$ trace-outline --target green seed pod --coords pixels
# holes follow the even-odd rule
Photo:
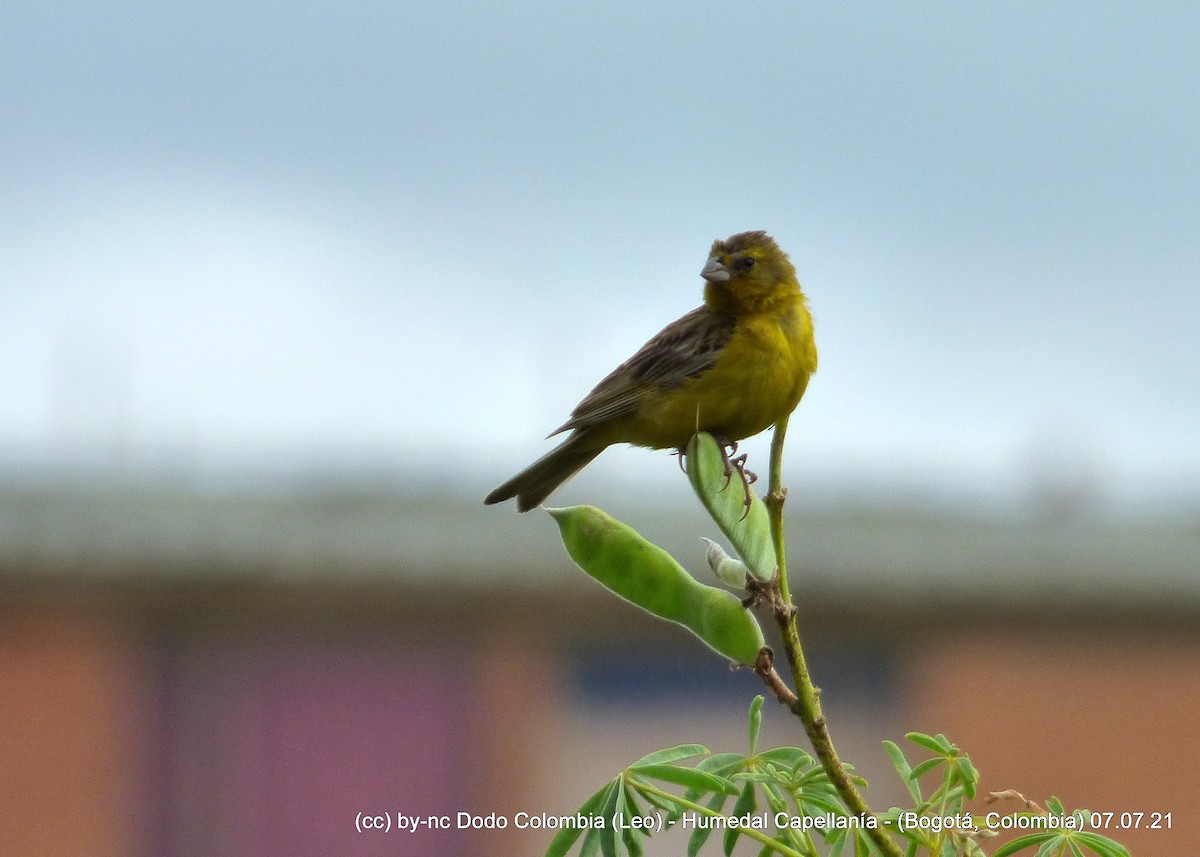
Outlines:
[[[615,594],[655,615],[685,626],[720,654],[740,664],[752,666],[765,642],[760,627],[754,617],[731,592],[699,583],[663,549],[647,540],[630,527],[591,505],[547,509],[558,525],[567,552],[580,568]]]
[[[728,590],[697,584],[700,590],[693,603],[693,620],[683,623],[712,648],[729,659],[745,666],[753,666],[766,643],[761,628],[753,614],[749,612],[739,599]]]
[[[686,466],[688,476],[697,495],[751,572],[754,577],[762,581],[770,581],[778,568],[770,535],[768,515],[764,504],[753,492],[750,508],[746,510],[744,493],[736,473],[726,478],[724,458],[716,441],[710,434],[702,432],[693,436],[686,450]]]

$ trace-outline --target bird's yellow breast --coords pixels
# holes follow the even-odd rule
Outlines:
[[[696,431],[703,430],[725,440],[739,440],[759,433],[791,413],[803,394],[817,361],[811,319],[801,296],[789,310],[740,315],[728,342],[710,369],[678,387],[646,391],[635,414],[621,420],[615,440],[653,448],[682,448]]]

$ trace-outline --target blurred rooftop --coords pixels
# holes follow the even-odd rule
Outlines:
[[[0,490],[0,583],[21,587],[183,583],[210,584],[229,579],[320,585],[475,586],[516,592],[553,586],[556,592],[589,585],[585,577],[573,575],[552,523],[536,512],[523,516],[463,499],[419,497],[387,492],[206,490],[143,486],[27,485]],[[1150,613],[1194,616],[1200,612],[1200,521],[1093,520],[1057,523],[999,517],[957,517],[947,512],[904,508],[848,508],[818,511],[795,505],[788,510],[790,566],[799,602],[856,604],[862,600],[922,610],[981,605],[1015,611]],[[668,506],[608,509],[680,558],[697,577],[707,575],[697,537],[718,535],[700,509]]]

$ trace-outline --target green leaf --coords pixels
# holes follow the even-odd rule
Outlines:
[[[1047,802],[1047,806],[1048,810],[1051,815],[1063,816],[1066,814],[1063,805],[1058,797],[1052,796]]]
[[[738,793],[738,787],[729,780],[697,769],[670,765],[639,765],[630,769],[631,773],[648,778],[665,781],[696,790],[701,793],[722,792],[733,795]]]
[[[678,804],[651,792],[639,790],[639,794],[649,803],[657,807],[667,813],[666,818],[671,818],[676,809],[680,809],[684,808]]]
[[[963,841],[966,857],[987,857],[979,843],[975,839],[965,838]]]
[[[1105,857],[1130,857],[1129,851],[1119,843],[1107,837],[1091,832],[1080,831],[1074,834],[1074,838],[1084,843],[1088,848]]]
[[[694,767],[697,770],[727,779],[741,768],[744,761],[743,755],[733,753],[722,753],[704,758]],[[685,800],[697,801],[707,790],[689,789],[684,796]],[[682,815],[683,809],[672,815],[676,820]]]
[[[924,733],[918,732],[910,732],[905,735],[907,740],[940,755],[945,755],[948,749],[940,744],[937,739]]]
[[[618,853],[618,840],[616,828],[612,821],[618,808],[622,803],[623,786],[622,779],[618,777],[612,781],[612,788],[608,794],[602,814],[608,822],[603,830],[599,839],[600,851],[603,857],[615,857]]]
[[[962,777],[963,789],[967,797],[973,799],[976,795],[976,786],[978,779],[978,773],[967,756],[958,757],[957,765]]]
[[[806,771],[812,768],[815,763],[810,754],[797,747],[780,747],[767,750],[758,755],[758,759],[771,763],[777,764],[786,769],[793,775],[797,774],[801,768]]]
[[[554,837],[545,853],[545,857],[564,857],[585,828],[568,826],[561,829]],[[576,812],[581,815],[591,815],[601,810],[608,801],[609,793],[616,785],[610,780],[607,784],[587,799]]]
[[[613,780],[613,788],[605,804],[604,815],[608,823],[605,827],[605,832],[600,839],[600,853],[606,857],[615,857],[624,851],[622,844],[617,834],[617,827],[613,822],[620,810],[625,804],[625,784],[621,777]]]
[[[763,782],[762,787],[771,810],[776,813],[781,812],[786,812],[788,808],[787,794],[778,784],[771,782]]]
[[[752,756],[756,754],[757,743],[760,732],[764,699],[763,695],[759,694],[754,697],[751,704],[749,712],[749,754]]]
[[[848,841],[845,830],[834,831],[836,835],[829,840],[830,844],[830,849],[828,853],[828,857],[840,857]]]
[[[922,799],[919,784],[912,773],[912,769],[900,747],[890,740],[884,740],[883,745],[892,762],[893,766],[904,783],[914,801],[919,804]]]
[[[838,798],[828,798],[824,796],[806,793],[801,793],[798,798],[802,806],[810,815],[819,815],[823,813],[827,813],[838,816],[847,815],[847,810]],[[818,812],[811,812],[814,808]]]
[[[689,838],[687,849],[687,857],[697,857],[700,850],[707,841],[714,829],[697,827]],[[728,797],[723,794],[715,794],[705,806],[712,811],[720,812]]]
[[[545,853],[544,857],[565,857],[580,835],[584,832],[585,828],[573,826],[565,826],[555,835]]]
[[[740,795],[732,811],[733,817],[739,817],[753,811],[756,806],[755,783],[747,782],[744,786]],[[723,846],[725,857],[730,857],[740,834],[740,829],[732,826],[725,830],[723,841]]]
[[[717,442],[709,433],[702,432],[693,436],[686,450],[686,468],[693,488],[701,501],[752,573],[759,580],[768,581],[773,578],[778,565],[770,535],[767,510],[759,497],[752,490],[749,511],[745,505],[745,493],[737,473],[728,478],[725,474],[725,459]]]
[[[579,857],[597,857],[600,853],[600,841],[604,831],[598,828],[590,828],[585,835],[580,848]]]
[[[854,855],[879,855],[878,849],[870,842],[869,837],[865,836],[862,830],[856,829],[848,829],[846,832],[846,838]]]
[[[946,810],[950,814],[959,814],[964,801],[964,788],[961,784],[953,787],[945,791],[942,797],[942,802]],[[937,791],[941,792],[946,788],[943,782],[943,786]]]
[[[843,804],[823,798],[811,799],[804,797],[798,800],[800,807],[799,814],[811,816],[819,816],[825,814],[831,814],[835,816],[846,816],[846,810]],[[828,838],[829,834],[829,828],[818,831]]]
[[[738,769],[746,758],[742,754],[734,753],[719,753],[707,757],[700,761],[695,767],[701,770],[722,775],[729,771]]]
[[[912,777],[915,779],[946,763],[945,757],[937,757],[925,761],[919,764],[912,769]]]
[[[774,782],[777,778],[777,773],[772,769],[760,769],[762,770],[750,771],[736,774],[734,777],[738,782],[752,781],[758,783]]]
[[[627,828],[622,831],[622,839],[626,850],[630,857],[643,857],[644,852],[642,842],[645,837],[644,831]]]
[[[642,809],[638,803],[635,796],[639,791],[635,788],[631,789],[630,784],[626,782],[623,794],[625,801],[625,805],[623,812],[626,817],[638,816],[643,815]]]
[[[643,849],[641,842],[648,834],[643,830],[634,828],[629,824],[629,819],[643,814],[633,795],[628,788],[622,790],[623,803],[621,813],[627,825],[621,832],[622,839],[630,857],[642,857]]]
[[[1039,832],[1019,837],[1000,847],[993,853],[992,857],[1007,857],[1027,848],[1044,843],[1059,836],[1054,832]]]
[[[1071,854],[1075,857],[1084,857],[1082,850],[1077,845],[1074,840],[1068,840],[1068,844],[1071,850]]]
[[[1054,851],[1060,849],[1064,841],[1061,834],[1055,834],[1051,840],[1042,844],[1035,857],[1050,857]]]
[[[684,744],[674,747],[653,752],[635,761],[629,768],[638,768],[649,765],[667,764],[701,755],[706,756],[710,754],[709,749],[699,744]]]

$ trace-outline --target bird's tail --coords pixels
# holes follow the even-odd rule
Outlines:
[[[597,448],[589,444],[585,435],[575,433],[554,449],[490,493],[484,500],[485,505],[495,504],[516,496],[518,512],[525,512],[540,505],[546,498],[602,452],[604,447]]]

